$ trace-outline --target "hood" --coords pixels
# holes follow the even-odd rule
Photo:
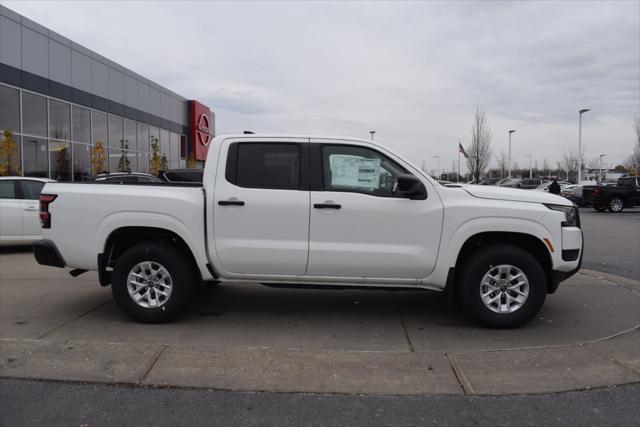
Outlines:
[[[572,202],[563,197],[542,191],[528,190],[513,188],[492,186],[476,185],[465,185],[461,187],[470,194],[475,197],[487,199],[492,199],[512,201],[538,203],[554,204],[561,205],[572,206]]]

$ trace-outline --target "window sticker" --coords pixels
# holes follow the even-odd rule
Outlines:
[[[330,156],[331,182],[332,186],[344,186],[370,189],[370,190],[379,188],[381,161],[380,159],[369,159],[351,155],[345,155],[335,154]]]

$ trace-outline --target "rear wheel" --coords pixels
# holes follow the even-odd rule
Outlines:
[[[132,247],[122,254],[116,264],[112,279],[112,292],[117,304],[122,311],[135,320],[145,323],[162,323],[170,321],[183,312],[190,300],[196,284],[196,276],[190,261],[184,253],[171,245],[153,242],[147,242]]]
[[[541,265],[532,254],[515,245],[499,244],[483,248],[473,254],[471,258],[463,265],[457,285],[458,297],[465,312],[473,319],[484,326],[491,328],[514,328],[525,324],[537,315],[545,300],[547,291],[547,280]]]
[[[621,197],[617,196],[614,196],[609,199],[608,206],[608,210],[613,213],[621,213],[624,207],[624,201]]]

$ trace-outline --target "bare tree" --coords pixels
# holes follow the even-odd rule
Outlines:
[[[585,162],[588,170],[596,170],[600,168],[600,159],[598,158],[594,158]]]
[[[635,114],[634,119],[634,129],[636,136],[633,150],[631,155],[627,159],[625,163],[628,166],[635,169],[636,174],[640,173],[640,115]]]
[[[498,167],[500,171],[500,178],[504,178],[505,171],[508,169],[508,158],[507,154],[503,151],[501,151],[499,155],[496,155],[496,159]]]
[[[477,106],[474,116],[474,123],[471,131],[472,135],[470,148],[467,151],[467,166],[474,179],[478,181],[487,168],[490,160],[491,148],[490,149],[491,133],[487,120],[485,112]]]
[[[564,151],[561,157],[560,165],[562,169],[566,172],[567,176],[567,181],[575,174],[577,177],[577,172],[579,161],[579,154],[572,150]]]

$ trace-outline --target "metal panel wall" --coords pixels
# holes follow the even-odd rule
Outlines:
[[[90,50],[5,7],[0,5],[0,66],[5,64],[3,82],[21,86],[27,89],[76,102],[112,113],[139,117],[154,116],[156,121],[168,121],[185,127],[189,126],[189,113],[186,99],[168,90]]]
[[[21,34],[20,25],[14,21],[3,16],[0,16],[0,62],[18,68],[22,68],[21,57]]]
[[[48,58],[49,54],[48,49],[48,38],[43,35],[24,26],[23,26],[21,31],[22,41],[22,69],[37,75],[47,78],[49,77],[49,63]]]
[[[49,39],[49,78],[56,81],[67,85],[71,85],[71,48],[63,45],[56,41]]]

